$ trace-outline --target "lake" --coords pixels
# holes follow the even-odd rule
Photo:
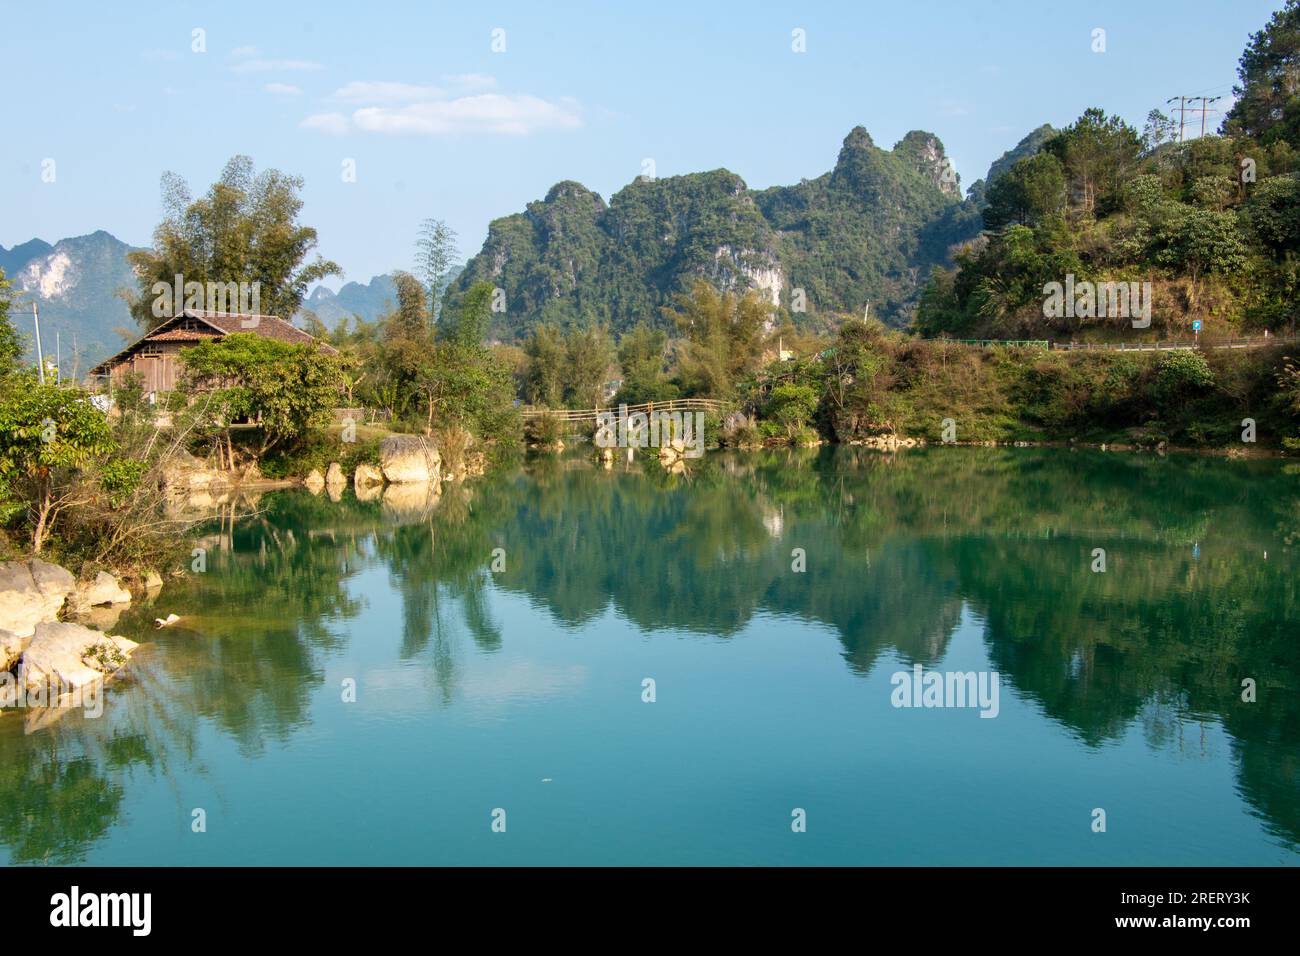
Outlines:
[[[153,604],[132,606],[112,631],[145,643],[95,719],[76,710],[41,726],[13,711],[0,717],[0,862],[123,864],[1294,864],[1300,861],[1300,472],[1287,463],[1043,449],[931,448],[894,455],[842,448],[709,454],[682,477],[639,462],[604,469],[580,454],[535,460],[447,490],[434,508],[278,491],[258,497],[254,515],[216,517],[201,539],[206,570],[170,582]],[[996,689],[996,708],[952,696],[965,673]],[[911,683],[917,668],[944,681],[931,705]],[[159,632],[151,621],[170,612],[185,619]]]

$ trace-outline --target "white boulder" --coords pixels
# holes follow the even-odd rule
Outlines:
[[[21,638],[32,636],[39,622],[56,618],[66,599],[76,588],[75,578],[70,572],[56,565],[36,559],[0,563],[0,630],[7,630]]]
[[[23,653],[18,672],[19,685],[26,688],[53,686],[74,690],[116,672],[123,666],[139,645],[122,637],[109,636],[78,624],[46,621],[39,624],[31,642]]]
[[[379,447],[380,465],[384,478],[391,483],[424,483],[441,481],[441,455],[433,442],[424,437],[412,435],[392,435],[383,439]]]
[[[92,581],[79,583],[70,601],[71,608],[75,611],[83,611],[93,607],[105,605],[128,604],[132,599],[130,592],[111,574],[101,570]]]

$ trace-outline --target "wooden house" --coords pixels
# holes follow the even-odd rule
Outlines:
[[[127,375],[134,373],[142,376],[145,392],[149,394],[168,392],[175,389],[182,373],[181,350],[208,341],[219,340],[232,333],[250,333],[292,344],[313,344],[325,351],[335,353],[335,349],[276,316],[186,310],[162,323],[133,343],[91,369],[90,376],[117,387]]]

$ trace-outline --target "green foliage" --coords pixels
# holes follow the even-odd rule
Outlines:
[[[1286,0],[1283,9],[1276,11],[1266,26],[1253,35],[1239,62],[1239,84],[1233,89],[1236,100],[1224,123],[1228,128],[1254,138],[1266,145],[1281,141],[1300,148],[1300,85],[1296,81],[1296,65],[1300,58],[1300,0]]]
[[[719,288],[744,291],[759,273],[782,272],[784,288],[805,288],[809,316],[845,311],[857,314],[870,302],[874,313],[899,321],[919,290],[917,278],[948,258],[949,246],[979,230],[975,204],[960,204],[957,183],[937,138],[914,130],[891,150],[878,149],[860,127],[847,136],[833,171],[793,186],[753,191],[736,175],[725,170],[662,178],[639,178],[614,194],[609,204],[576,182],[560,182],[522,213],[493,221],[481,252],[470,260],[447,294],[453,303],[479,280],[502,287],[510,309],[495,315],[488,334],[504,339],[525,338],[540,323],[562,329],[602,326],[622,334],[643,320],[671,332],[661,310],[702,280]]]
[[[109,496],[111,504],[117,506],[124,502],[128,496],[137,490],[149,466],[148,460],[116,457],[104,463],[100,473],[100,478],[102,486]]]
[[[847,323],[822,362],[825,371],[819,412],[839,441],[863,440],[884,433],[939,440],[941,419],[954,419],[959,441],[1087,441],[1152,445],[1165,441],[1190,446],[1238,445],[1242,417],[1257,418],[1261,443],[1275,445],[1300,430],[1300,372],[1288,368],[1279,348],[1235,351],[1087,352],[961,346],[940,340],[913,339],[862,323]]]
[[[24,515],[30,528],[33,550],[39,554],[62,512],[84,498],[80,486],[84,472],[117,447],[106,419],[91,403],[89,395],[77,389],[44,385],[30,378],[17,387],[6,388],[0,398],[0,509],[9,517]]]
[[[1244,213],[1256,240],[1279,260],[1300,253],[1300,175],[1291,175],[1270,177],[1259,183],[1245,206]]]
[[[1243,269],[1247,262],[1247,248],[1240,233],[1236,217],[1230,213],[1191,209],[1168,221],[1157,233],[1159,248],[1154,257],[1156,262],[1173,267],[1190,276],[1193,280],[1206,273],[1235,273]]]
[[[1159,394],[1167,400],[1176,400],[1188,397],[1214,384],[1214,376],[1203,354],[1199,352],[1186,350],[1166,353],[1160,357],[1156,378],[1156,386]]]
[[[524,350],[528,360],[524,392],[528,403],[553,408],[562,406],[566,381],[565,370],[567,352],[563,337],[554,327],[548,324],[542,324],[534,327],[525,343]]]
[[[671,400],[679,395],[679,387],[667,380],[667,334],[643,322],[632,328],[619,342],[618,357],[624,381],[613,403],[638,404]]]
[[[377,465],[379,461],[379,444],[385,432],[363,426],[358,428],[354,442],[342,442],[338,427],[331,426],[326,428],[313,428],[297,442],[285,447],[274,449],[261,459],[260,472],[268,479],[279,479],[305,476],[315,469],[324,474],[330,463],[337,462],[346,474],[353,473],[357,465],[363,463]]]
[[[1054,154],[1043,152],[1020,161],[1006,174],[988,188],[988,204],[983,213],[985,228],[997,230],[1011,224],[1036,225],[1052,217],[1062,214],[1066,206],[1065,173],[1060,161]]]
[[[7,381],[18,371],[23,354],[23,344],[9,317],[11,283],[6,278],[4,272],[0,269],[0,385]]]
[[[193,199],[187,184],[173,172],[162,176],[163,203],[167,214],[155,230],[152,249],[128,253],[128,259],[138,276],[138,293],[130,304],[132,313],[142,328],[151,328],[162,319],[153,312],[155,282],[171,287],[178,273],[187,282],[260,282],[260,312],[289,319],[297,312],[311,283],[342,271],[335,263],[319,258],[303,264],[318,242],[315,229],[298,225],[303,180],[271,168],[258,174],[248,156],[235,156],[227,163],[218,181],[200,199]],[[172,315],[180,311],[181,304],[172,303]]]
[[[684,337],[679,359],[679,376],[685,394],[724,399],[734,396],[737,382],[745,375],[755,370],[761,354],[764,324],[770,316],[770,308],[751,292],[740,296],[721,292],[702,282],[695,285],[689,295],[678,296],[672,309],[665,309],[665,315],[671,318]]]
[[[426,219],[421,224],[416,246],[416,266],[428,294],[431,317],[436,324],[440,317],[445,289],[458,265],[458,254],[456,246],[456,233],[444,221],[436,219]]]
[[[524,386],[524,397],[532,404],[553,408],[565,407],[587,409],[603,406],[608,367],[614,357],[614,349],[605,327],[576,328],[563,332],[548,324],[536,326],[525,341],[524,352],[527,359]]]
[[[1082,214],[1090,216],[1111,211],[1120,204],[1124,185],[1136,170],[1142,147],[1138,133],[1118,116],[1108,116],[1102,109],[1090,108],[1073,124],[1044,144],[1043,150],[1060,160],[1073,199]]]
[[[339,400],[343,379],[338,358],[312,344],[289,344],[250,333],[237,333],[181,351],[186,371],[182,387],[204,411],[204,424],[209,431],[228,431],[230,425],[241,420],[257,422],[261,436],[259,455],[282,443],[290,443],[304,435],[311,426],[323,424]]]
[[[804,384],[784,383],[775,387],[769,396],[763,416],[780,424],[788,437],[794,438],[803,434],[808,426],[819,400],[819,394],[812,386]]]
[[[1163,337],[1189,326],[1192,318],[1212,319],[1218,332],[1234,332],[1233,326],[1276,328],[1296,318],[1293,293],[1300,282],[1297,241],[1300,236],[1300,180],[1285,170],[1294,162],[1284,145],[1267,149],[1247,141],[1208,136],[1185,143],[1161,143],[1166,135],[1149,124],[1146,153],[1136,132],[1119,119],[1090,108],[1074,124],[1044,142],[1040,153],[1021,158],[988,189],[984,236],[957,252],[955,270],[935,269],[920,297],[914,328],[922,334],[975,338],[1056,338],[1095,329],[1100,337],[1132,336],[1127,315],[1045,317],[1043,307],[1047,283],[1127,281],[1150,281],[1158,323],[1145,335]],[[1257,183],[1242,173],[1248,167],[1261,176]]]

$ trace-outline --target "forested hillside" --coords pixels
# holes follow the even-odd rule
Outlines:
[[[938,268],[923,295],[916,326],[922,334],[985,338],[1164,338],[1190,334],[1196,319],[1207,338],[1295,331],[1300,278],[1300,5],[1290,0],[1252,40],[1240,60],[1236,100],[1219,133],[1182,140],[1178,122],[1153,109],[1142,132],[1119,117],[1092,108],[1060,133],[1048,130],[984,189],[983,234],[960,249],[955,268]],[[1150,283],[1152,324],[1139,333],[1129,318],[1080,302],[1065,315],[1046,315],[1046,286],[1071,280],[1072,284],[1118,282]]]
[[[798,184],[755,191],[727,169],[658,179],[638,178],[606,201],[577,182],[561,182],[521,213],[493,221],[481,253],[470,259],[452,291],[453,301],[480,280],[504,290],[504,311],[495,312],[491,334],[506,340],[517,339],[542,322],[565,326],[605,325],[618,333],[645,321],[667,328],[659,309],[701,278],[726,291],[753,289],[800,321],[820,319],[836,313],[871,314],[897,325],[904,324],[932,267],[948,260],[950,247],[975,235],[980,227],[977,202],[962,202],[958,179],[937,136],[912,131],[889,151],[878,147],[860,126],[848,133],[832,171]]]

